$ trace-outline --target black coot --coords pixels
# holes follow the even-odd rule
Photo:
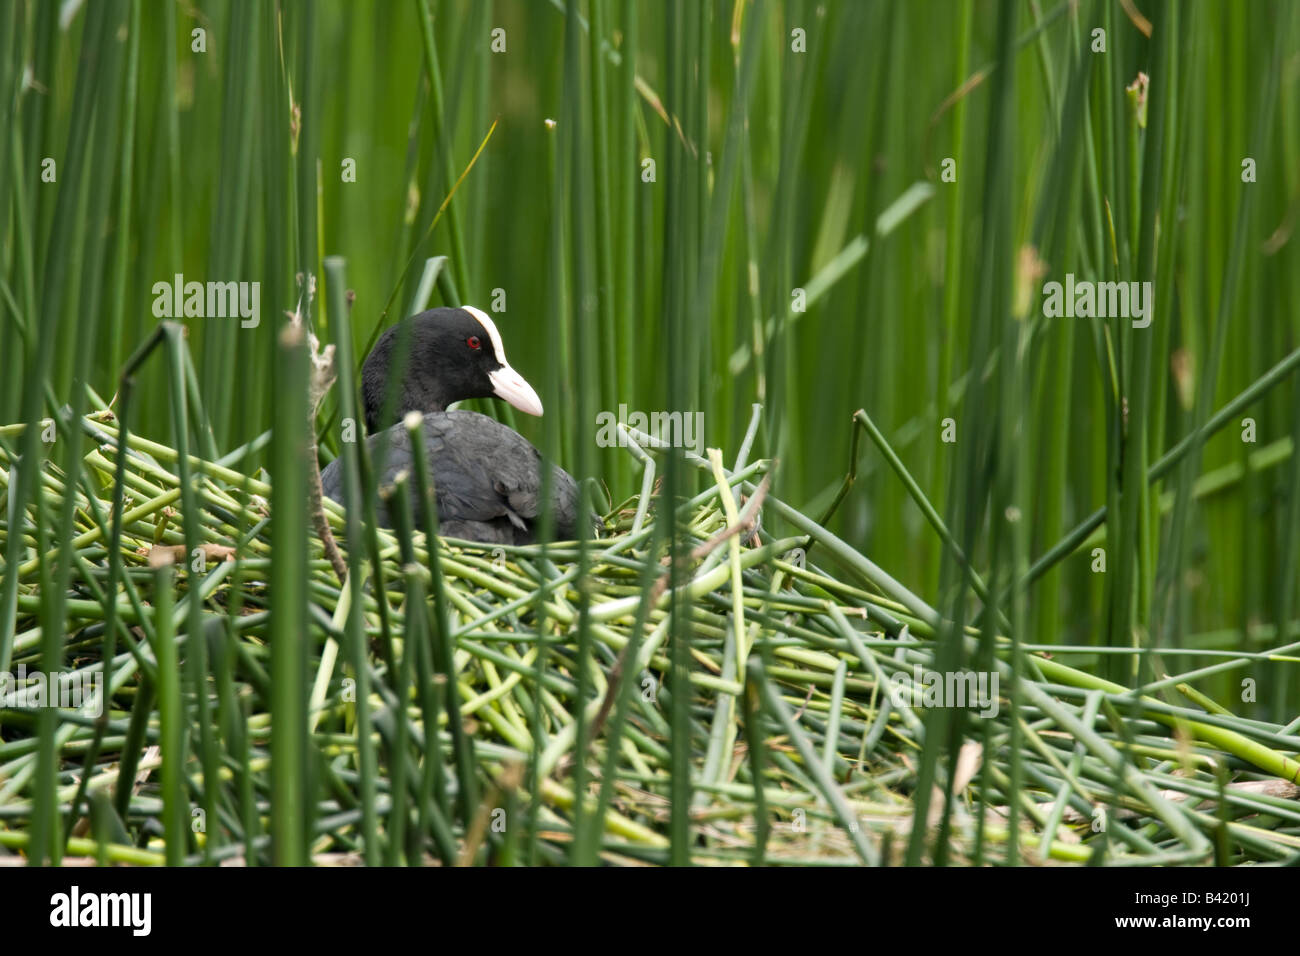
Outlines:
[[[378,485],[389,485],[402,470],[414,476],[410,439],[402,420],[409,411],[424,413],[423,437],[436,495],[440,534],[487,543],[526,544],[536,540],[541,505],[540,452],[520,434],[489,417],[466,410],[447,411],[447,405],[460,400],[496,396],[528,414],[540,416],[544,410],[534,389],[508,364],[500,335],[491,317],[474,307],[433,309],[412,317],[408,369],[398,393],[394,417],[380,421],[387,384],[394,373],[399,326],[385,330],[362,366],[362,393],[369,436],[366,443],[373,456],[381,430],[388,429],[388,453]],[[556,539],[575,538],[578,492],[574,479],[560,467],[553,467],[551,493]],[[336,501],[342,501],[342,474],[337,459],[322,470],[323,493]],[[386,526],[392,525],[381,498],[377,519]]]

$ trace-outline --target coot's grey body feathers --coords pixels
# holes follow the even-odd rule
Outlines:
[[[536,540],[542,511],[540,452],[520,434],[485,415],[465,410],[425,413],[423,421],[423,437],[435,491],[441,535],[495,544],[527,544]],[[576,538],[577,486],[572,476],[557,466],[552,466],[551,497],[555,539]],[[410,436],[403,424],[388,430],[389,446],[382,473],[388,485],[397,472],[414,468]],[[322,470],[322,484],[325,495],[337,501],[342,501],[342,474],[338,459]],[[377,505],[377,519],[384,527],[393,524],[382,497]],[[372,458],[377,455],[378,434],[366,439]],[[416,525],[423,523],[418,501],[414,501]]]
[[[541,403],[532,387],[507,363],[501,337],[492,319],[478,309],[467,307],[433,309],[410,318],[406,371],[396,364],[402,347],[398,325],[384,331],[363,365],[361,389],[370,436],[366,443],[374,458],[381,433],[387,435],[386,461],[377,462],[379,488],[387,487],[401,471],[414,475],[410,437],[402,420],[410,412],[422,413],[425,451],[435,489],[440,531],[446,536],[496,544],[529,544],[537,539],[541,514],[541,456],[521,434],[484,415],[463,410],[447,411],[448,405],[464,399],[498,397],[530,415],[542,415]],[[572,476],[553,465],[550,493],[556,539],[575,538],[579,491]],[[337,460],[325,468],[321,475],[324,495],[342,501],[342,476]],[[387,392],[395,389],[396,407],[389,417],[382,414]],[[383,525],[392,526],[382,496],[377,505],[377,519]]]

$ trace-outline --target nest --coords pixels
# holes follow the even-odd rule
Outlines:
[[[303,605],[277,602],[274,560],[268,483],[211,462],[189,461],[199,548],[187,547],[177,451],[131,434],[123,470],[120,543],[112,548],[119,428],[104,410],[79,421],[95,442],[76,490],[46,466],[34,497],[47,517],[75,495],[75,538],[50,545],[31,504],[22,527],[0,524],[0,554],[18,534],[16,630],[0,700],[0,857],[28,853],[32,832],[64,825],[64,854],[125,863],[275,861],[296,832],[317,862],[480,862],[757,863],[1022,862],[1195,863],[1214,858],[1213,835],[1227,827],[1230,862],[1283,859],[1300,848],[1296,739],[1279,727],[1141,696],[969,626],[958,629],[822,526],[767,493],[768,464],[682,458],[705,469],[706,487],[670,512],[654,483],[654,458],[636,448],[648,468],[642,492],[607,514],[601,539],[506,549],[442,539],[431,551],[423,532],[379,530],[350,557],[363,579],[340,581],[317,536],[308,535]],[[65,579],[66,625],[51,638],[49,589]],[[306,605],[301,632],[276,631],[275,615]],[[345,554],[349,545],[342,511],[330,501],[325,514]],[[0,442],[0,493],[18,473]],[[89,687],[79,703],[53,694]],[[271,634],[291,634],[278,653]]]

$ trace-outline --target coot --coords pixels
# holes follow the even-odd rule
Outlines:
[[[402,470],[414,475],[410,438],[402,418],[411,411],[423,413],[423,439],[435,489],[440,534],[486,543],[525,544],[535,541],[541,512],[540,453],[517,432],[487,416],[467,410],[447,410],[447,406],[459,400],[497,396],[527,414],[539,416],[544,412],[536,392],[507,362],[500,334],[491,318],[477,308],[434,308],[411,318],[408,370],[400,385],[393,417],[381,420],[386,387],[394,374],[400,326],[385,330],[362,366],[362,395],[369,436],[366,443],[373,456],[382,430],[387,429],[388,451],[379,480],[380,488],[390,484]],[[557,540],[575,538],[579,491],[574,480],[565,470],[553,465],[551,486],[552,512]],[[342,475],[339,460],[330,463],[321,474],[324,495],[342,502]],[[392,526],[381,497],[376,517],[384,526]]]

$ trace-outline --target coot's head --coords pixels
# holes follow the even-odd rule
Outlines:
[[[426,412],[444,411],[452,402],[474,398],[500,397],[525,413],[541,416],[543,409],[537,393],[507,362],[502,339],[491,317],[475,307],[435,308],[410,318],[409,352],[393,415],[381,421],[382,407],[389,381],[402,372],[398,354],[401,325],[393,326],[381,335],[362,368],[362,390],[368,428],[373,433],[396,423],[409,411]]]

